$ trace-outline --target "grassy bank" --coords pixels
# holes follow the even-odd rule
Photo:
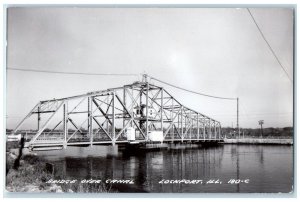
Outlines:
[[[20,160],[20,165],[18,169],[14,169],[14,163],[17,158],[18,154],[18,144],[8,142],[6,146],[6,190],[10,192],[53,192],[60,193],[66,192],[71,193],[75,192],[84,193],[99,193],[108,192],[110,189],[103,184],[83,184],[79,183],[69,184],[58,184],[46,183],[51,179],[55,179],[53,173],[53,169],[49,169],[45,160],[38,156],[31,154],[22,156]]]
[[[11,152],[6,154],[7,162],[7,167],[9,168],[6,177],[6,190],[10,192],[59,192],[60,190],[58,186],[49,185],[45,182],[50,179],[51,179],[52,175],[47,172],[45,164],[43,160],[36,156],[32,155],[27,155],[22,157],[20,161],[20,165],[17,170],[13,168],[13,166],[15,159],[11,156]]]

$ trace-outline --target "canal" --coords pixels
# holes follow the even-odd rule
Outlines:
[[[43,156],[49,162],[54,165],[54,179],[81,180],[86,180],[90,179],[101,180],[110,184],[120,192],[140,192],[163,193],[280,193],[287,193],[293,191],[293,146],[265,145],[230,145],[228,144],[211,147],[189,148],[181,148],[147,152],[138,152],[134,153],[121,150],[111,146],[75,147],[69,147],[65,150],[49,151],[41,151],[37,152],[39,156]],[[132,182],[129,184],[111,183],[112,180],[126,180]]]

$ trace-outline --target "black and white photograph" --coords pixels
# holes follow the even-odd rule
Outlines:
[[[4,192],[8,195],[23,193],[40,195],[49,194],[67,196],[86,193],[113,196],[125,193],[150,195],[159,193],[170,194],[195,194],[199,197],[209,194],[276,194],[294,195],[295,189],[294,116],[295,62],[295,5],[246,5],[216,6],[195,5],[185,6],[163,5],[159,6],[143,5],[128,6],[120,5],[6,5],[5,19],[6,61],[4,66],[5,82],[4,114],[5,130],[5,183]]]

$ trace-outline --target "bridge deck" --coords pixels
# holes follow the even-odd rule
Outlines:
[[[67,146],[80,146],[99,145],[113,145],[112,141],[99,141],[91,142],[87,141],[77,142],[69,142],[65,144],[64,143],[63,141],[44,140],[42,141],[37,141],[29,146],[29,144],[25,144],[25,148],[30,147],[53,147],[62,146],[60,147]],[[167,139],[160,143],[195,143],[214,142],[221,142],[224,140],[222,139],[183,139],[185,140],[179,139]],[[138,140],[130,142],[126,140],[122,141],[116,141],[115,144],[145,144],[158,144],[161,142],[153,142],[142,140]]]

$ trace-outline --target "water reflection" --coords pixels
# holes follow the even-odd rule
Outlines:
[[[244,145],[226,145],[222,146],[192,149],[179,149],[140,153],[138,155],[134,155],[121,151],[112,151],[113,147],[95,146],[92,148],[71,148],[72,152],[67,150],[43,153],[39,153],[47,158],[55,164],[55,177],[59,179],[122,179],[131,179],[135,182],[132,187],[151,192],[190,192],[194,193],[205,192],[217,193],[254,192],[258,193],[271,192],[275,193],[280,192],[290,192],[292,189],[293,176],[292,163],[293,152],[291,146],[266,146]],[[158,184],[162,179],[169,180],[177,180],[185,179],[189,180],[200,179],[206,181],[210,179],[220,179],[223,184]],[[230,184],[226,183],[231,179],[250,179],[250,184]],[[130,185],[127,190],[130,192]]]

